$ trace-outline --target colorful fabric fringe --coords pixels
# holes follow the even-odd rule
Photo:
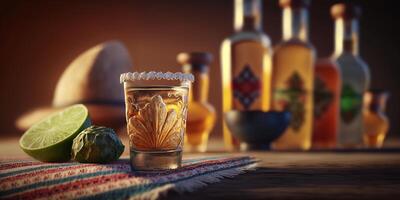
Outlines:
[[[132,172],[129,163],[128,159],[120,159],[119,161],[109,164],[83,164],[74,162],[64,163],[46,163],[29,160],[0,160],[0,199],[113,199],[156,199],[162,194],[170,190],[174,190],[178,192],[192,191],[198,188],[205,186],[209,183],[217,182],[224,177],[232,177],[254,167],[256,162],[253,158],[247,157],[208,157],[204,158],[188,159],[183,161],[183,167],[176,170],[152,172]]]

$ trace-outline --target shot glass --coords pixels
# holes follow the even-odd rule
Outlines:
[[[121,74],[120,80],[124,86],[126,113],[127,132],[129,137],[130,153],[130,161],[133,170],[155,170],[174,169],[181,166],[182,154],[184,137],[186,126],[188,103],[188,92],[190,84],[195,80],[193,74],[173,73],[169,72],[165,73],[159,72],[130,72]]]

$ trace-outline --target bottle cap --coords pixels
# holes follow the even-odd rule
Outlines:
[[[279,3],[282,8],[288,7],[297,8],[308,8],[310,6],[311,2],[311,0],[280,0]]]
[[[197,71],[202,73],[206,73],[208,70],[208,66],[211,62],[213,58],[211,53],[203,52],[192,52],[188,53],[184,52],[177,55],[177,62],[184,66],[182,67],[183,72],[187,73],[192,71]]]
[[[334,19],[341,18],[349,19],[358,18],[361,16],[361,8],[358,6],[354,4],[344,3],[337,3],[339,4],[334,4],[331,8],[331,14]]]
[[[210,64],[213,58],[211,53],[205,52],[194,52],[186,53],[188,52],[178,53],[177,59],[178,63],[182,64],[183,65],[187,64],[196,65],[206,65]]]

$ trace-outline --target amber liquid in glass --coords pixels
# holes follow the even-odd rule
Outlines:
[[[323,59],[319,59],[315,66],[314,95],[314,124],[312,140],[312,148],[318,149],[331,148],[336,147],[336,139],[338,131],[339,123],[339,116],[340,94],[340,77],[337,65],[330,59],[327,58]]]
[[[299,8],[293,9],[289,7],[285,7],[283,11],[283,25],[284,41],[276,47],[272,62],[273,62],[272,88],[273,92],[272,109],[278,111],[289,111],[291,114],[291,121],[288,127],[281,137],[276,140],[271,147],[278,149],[308,150],[311,146],[311,138],[313,122],[313,106],[314,70],[315,54],[314,49],[311,44],[307,41],[307,10],[304,8]]]
[[[215,120],[215,111],[213,107],[209,104],[205,104],[200,102],[190,102],[189,107],[186,136],[185,139],[185,148],[192,152],[205,152],[207,149],[207,144],[211,129],[213,128]]]
[[[273,144],[273,148],[278,149],[300,149],[305,150],[310,148],[311,144],[311,139],[313,115],[313,77],[314,53],[312,47],[298,41],[290,41],[282,44],[277,48],[273,58],[273,80],[272,84],[273,88],[273,97],[274,99],[272,105],[273,110],[282,111],[289,111],[291,114],[291,121],[289,126],[281,137]]]
[[[246,1],[235,0],[235,26],[236,32],[231,36],[223,41],[221,46],[222,82],[223,113],[233,110],[238,110],[242,111],[251,110],[258,110],[267,111],[270,106],[270,87],[271,65],[271,54],[270,39],[261,31],[261,3],[257,0],[244,0]],[[232,136],[223,119],[223,133],[225,145],[228,150],[238,149],[239,143]]]
[[[364,116],[365,131],[363,136],[364,144],[366,147],[377,148],[381,148],[383,145],[384,140],[386,135],[389,128],[389,123],[388,118],[384,115],[378,114],[367,110]]]
[[[364,119],[364,131],[363,138],[365,147],[376,148],[382,148],[385,137],[389,129],[389,120],[385,113],[386,102],[389,95],[385,92],[380,91],[377,93],[374,91],[368,91],[364,96],[364,109],[363,113]]]
[[[194,69],[189,70],[186,72],[191,72],[194,76],[196,81],[193,83],[189,93],[188,117],[187,122],[187,128],[185,140],[185,150],[192,152],[205,152],[207,148],[208,139],[211,131],[214,126],[216,117],[216,113],[214,107],[207,102],[208,97],[209,81],[208,69],[205,65],[199,66],[194,66],[189,67]]]
[[[187,98],[188,88],[184,87],[154,86],[149,87],[135,87],[127,88],[125,92],[126,100],[127,131],[129,137],[132,165],[137,169],[143,170],[164,169],[171,169],[180,167],[182,147],[186,125],[187,105],[188,101]],[[149,154],[153,157],[157,157],[157,163],[152,163]]]

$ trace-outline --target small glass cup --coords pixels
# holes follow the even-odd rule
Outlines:
[[[159,72],[131,72],[122,74],[120,80],[124,85],[126,112],[127,132],[129,137],[130,151],[130,160],[133,170],[155,170],[174,169],[181,166],[183,144],[187,118],[188,96],[189,84],[195,80],[192,74],[174,73],[169,72],[165,73]]]

